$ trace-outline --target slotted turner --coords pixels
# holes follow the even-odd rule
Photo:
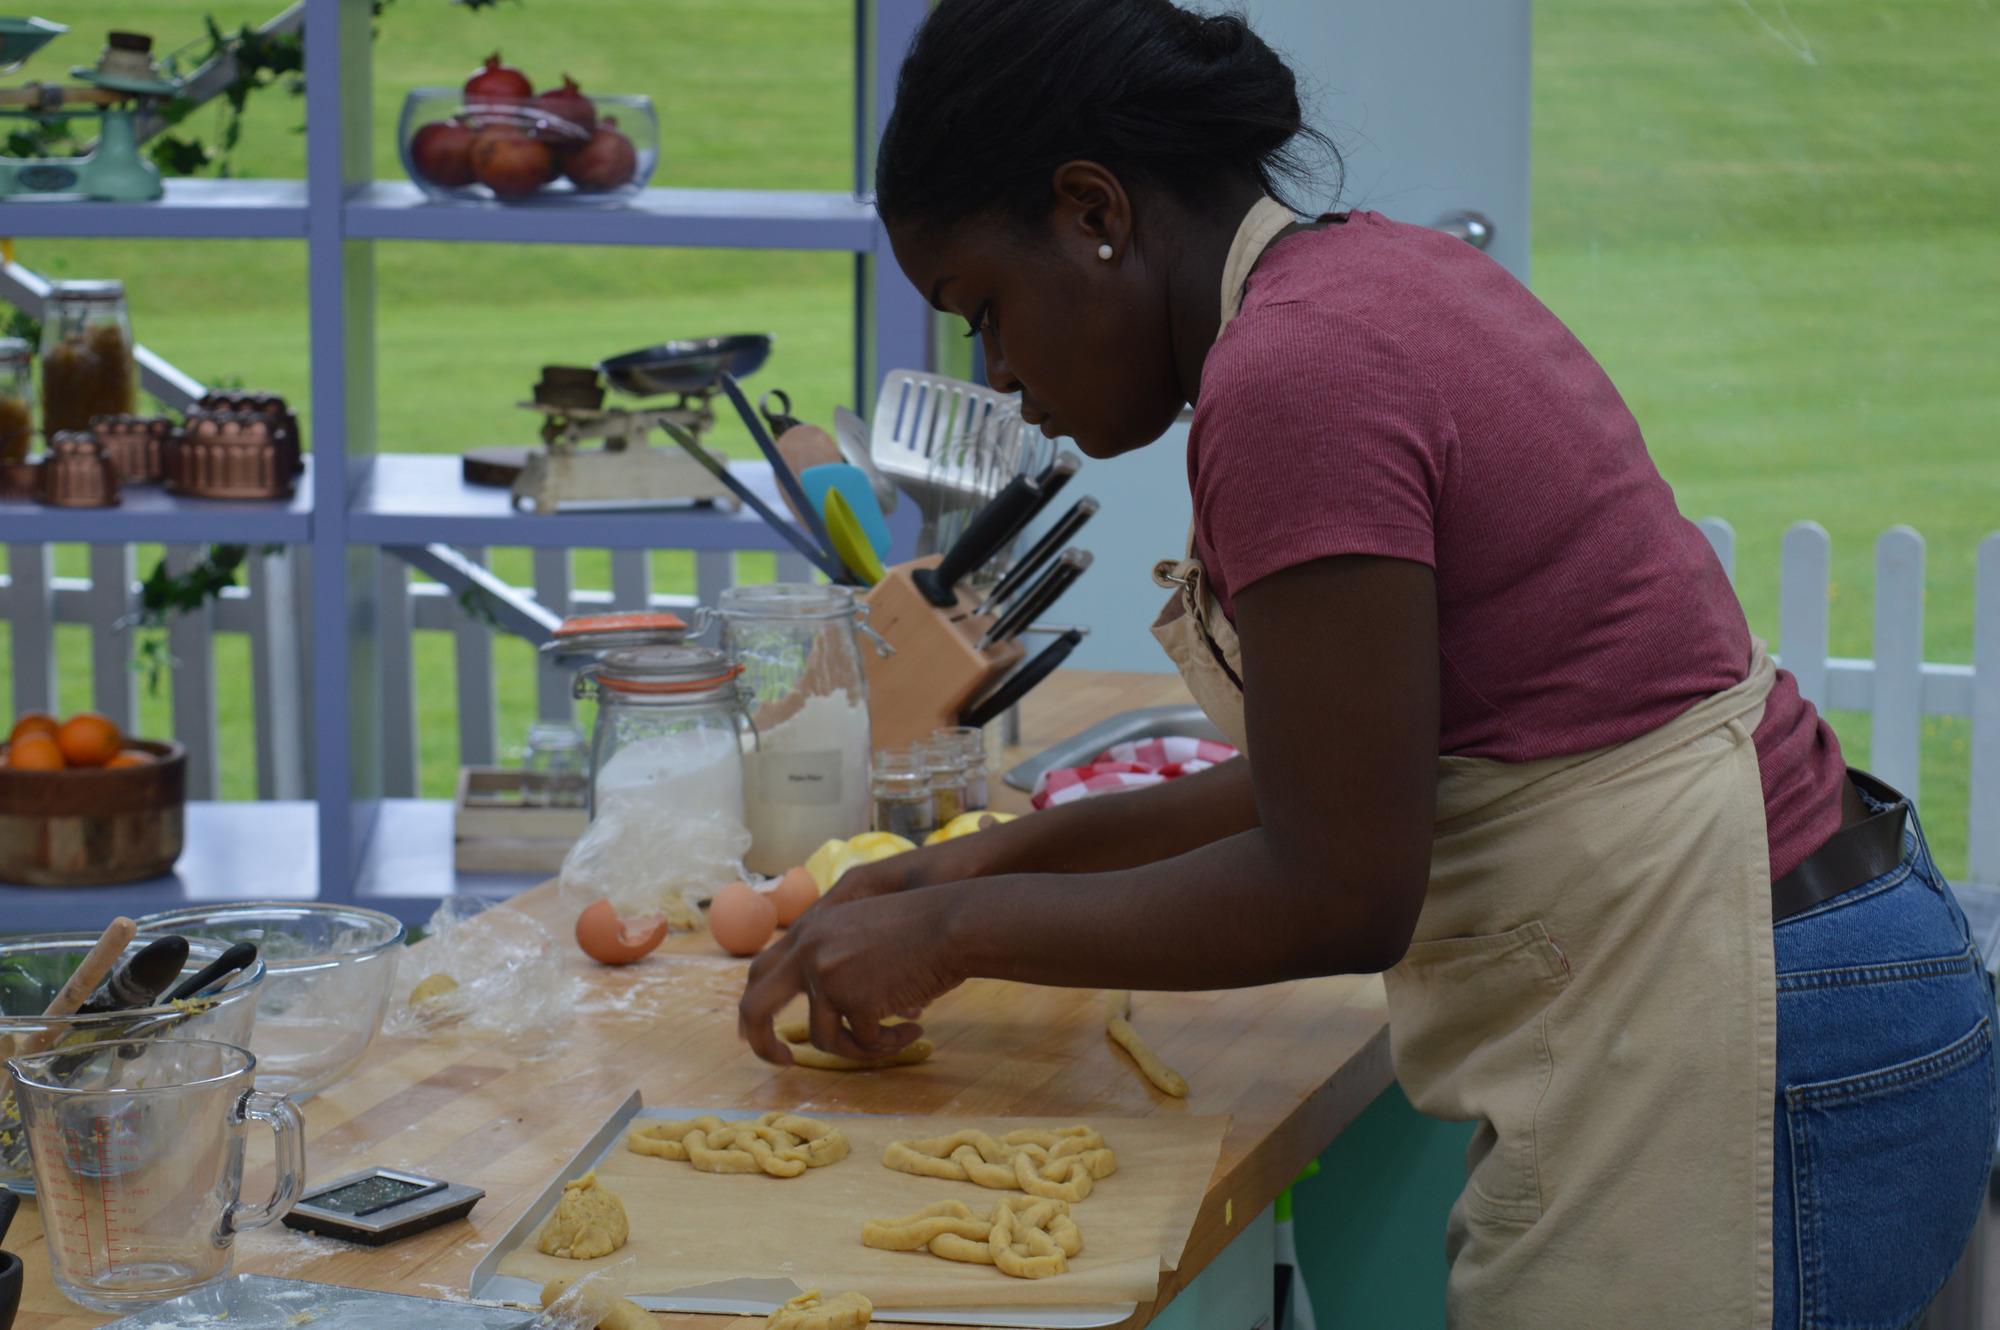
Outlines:
[[[1015,397],[946,375],[898,369],[886,375],[871,421],[871,456],[877,470],[917,504],[925,522],[919,550],[936,550],[940,517],[984,503],[1018,468],[1020,458],[1032,450],[1031,427],[1016,419],[1018,438],[995,439],[994,432],[1016,408]],[[996,444],[1007,455],[996,458]]]

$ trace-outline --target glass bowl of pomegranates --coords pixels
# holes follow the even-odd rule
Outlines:
[[[431,200],[537,206],[604,206],[632,197],[647,184],[659,160],[659,128],[652,100],[643,96],[587,94],[568,76],[538,92],[524,73],[502,63],[497,52],[459,88],[418,87],[406,95],[398,132],[401,159],[412,181]]]

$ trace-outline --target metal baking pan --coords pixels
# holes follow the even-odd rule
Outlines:
[[[1173,736],[1185,736],[1222,742],[1227,740],[1197,705],[1179,705],[1139,709],[1117,714],[1081,733],[1056,744],[1005,772],[1002,777],[1007,785],[1025,792],[1032,791],[1041,775],[1048,770],[1080,766],[1116,744]]]

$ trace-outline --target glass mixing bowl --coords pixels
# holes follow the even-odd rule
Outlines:
[[[177,1004],[50,1020],[40,1015],[99,938],[95,933],[25,935],[0,943],[0,1055],[22,1051],[27,1041],[58,1027],[69,1042],[102,1041],[129,1033],[150,1035],[170,1032],[177,1038],[203,1039],[249,1047],[267,969],[261,959],[231,977],[216,995]],[[8,1076],[0,1069],[0,1185],[23,1194],[33,1194],[34,1186],[17,1110],[7,1092]],[[191,937],[184,975],[191,975],[221,955],[225,944]],[[129,957],[160,933],[143,929],[124,953]]]
[[[267,968],[250,1049],[258,1059],[257,1088],[301,1100],[332,1084],[359,1060],[380,1028],[391,994],[405,932],[403,924],[387,914],[354,906],[289,902],[249,902],[189,908],[144,916],[137,922],[149,933],[173,932],[222,943],[254,942]]]

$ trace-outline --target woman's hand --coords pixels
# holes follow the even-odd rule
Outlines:
[[[914,1022],[885,1027],[880,1022],[891,1016],[915,1017],[930,1003],[966,978],[951,953],[944,916],[952,905],[949,892],[895,891],[891,894],[871,893],[865,881],[853,897],[836,903],[833,892],[791,924],[782,942],[768,948],[753,962],[739,1010],[739,1033],[760,1057],[779,1066],[791,1064],[790,1050],[773,1029],[777,1014],[800,992],[808,996],[810,1042],[829,1053],[865,1062],[885,1060],[923,1033]],[[859,872],[845,874],[835,892]]]

